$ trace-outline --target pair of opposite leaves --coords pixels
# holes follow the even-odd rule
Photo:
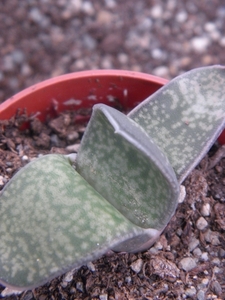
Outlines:
[[[225,119],[225,67],[213,66],[193,70],[177,77],[139,105],[126,116],[112,108],[102,104],[95,105],[92,116],[85,133],[76,160],[76,171],[71,165],[70,157],[53,154],[42,157],[28,164],[15,175],[2,191],[0,201],[0,283],[22,290],[37,286],[71,269],[82,265],[102,255],[109,249],[132,252],[146,249],[154,242],[166,226],[176,209],[179,193],[179,185],[205,154],[224,127]]]

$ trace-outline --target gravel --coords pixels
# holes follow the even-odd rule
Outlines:
[[[99,0],[95,1],[67,0],[34,0],[24,1],[8,0],[0,2],[0,15],[1,19],[0,28],[0,102],[6,99],[24,88],[48,78],[71,72],[88,69],[103,69],[107,68],[120,69],[125,69],[150,73],[170,79],[192,68],[207,65],[225,63],[224,51],[225,45],[224,29],[225,25],[225,9],[223,0],[209,1],[188,0],[180,1],[176,0],[158,1],[149,0],[137,1]]]

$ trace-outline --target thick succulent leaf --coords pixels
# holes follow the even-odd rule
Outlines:
[[[145,129],[147,133],[167,156],[176,173],[179,182],[182,182],[189,173],[206,153],[214,142],[225,125],[225,67],[217,66],[198,68],[179,76],[170,82],[131,111],[128,116]]]
[[[92,117],[86,130],[81,143],[76,162],[77,170],[95,189],[127,218],[136,225],[143,228],[153,228],[161,231],[169,221],[175,210],[179,192],[179,188],[175,174],[167,159],[156,145],[147,135],[143,129],[125,115],[114,109],[102,104],[98,104],[94,106]]]
[[[127,239],[131,239],[139,235],[144,243],[154,235],[157,235],[157,231],[142,230],[130,222],[117,210],[97,193],[73,168],[64,156],[53,154],[37,159],[21,169],[5,187],[2,192],[0,199],[0,234],[1,238],[0,249],[0,281],[5,285],[25,289],[37,286],[69,270],[73,267],[77,267],[105,253],[108,249]]]

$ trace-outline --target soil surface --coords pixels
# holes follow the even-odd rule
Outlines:
[[[98,299],[102,300],[113,299],[205,299],[225,299],[225,279],[224,275],[225,267],[225,173],[225,148],[214,145],[210,152],[184,182],[186,189],[186,199],[178,205],[176,213],[157,242],[146,252],[134,254],[122,254],[110,253],[89,264],[55,279],[47,284],[32,291],[27,291],[17,295],[7,295],[7,290],[0,286],[0,291],[4,299],[13,299],[30,300],[39,299],[43,300],[52,299]],[[15,173],[20,168],[40,155],[50,153],[68,153],[76,151],[85,128],[83,124],[76,124],[74,120],[75,116],[74,112],[68,112],[60,115],[55,119],[43,124],[38,120],[23,114],[12,119],[0,123],[0,168],[1,172],[0,181],[1,189]],[[28,128],[23,131],[19,129],[24,122],[29,124]]]
[[[98,0],[28,0],[24,1],[10,0],[1,0],[0,5],[0,103],[26,87],[46,79],[66,73],[90,69],[124,69],[145,72],[170,79],[192,68],[215,64],[225,64],[225,38],[224,34],[225,22],[225,9],[224,0],[205,1],[195,0],[144,0],[140,1]],[[1,298],[30,300],[37,299],[120,299],[225,299],[225,239],[224,235],[225,225],[225,177],[223,151],[220,146],[222,154],[218,153],[217,158],[212,158],[219,148],[215,145],[197,168],[185,181],[187,195],[183,203],[179,204],[177,212],[169,224],[158,242],[148,251],[134,255],[126,254],[117,254],[106,256],[95,262],[76,271],[73,276],[61,277],[35,290]],[[18,130],[20,120],[2,123],[0,129],[0,182],[1,188],[17,170],[38,155],[53,152],[66,152],[76,150],[84,128],[73,123],[73,115],[69,113],[44,126],[34,119],[29,120],[31,127],[22,133]],[[4,296],[4,288],[0,287],[0,291]],[[65,131],[72,134],[65,137]],[[213,161],[217,164],[212,169]]]

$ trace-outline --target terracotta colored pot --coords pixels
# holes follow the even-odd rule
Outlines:
[[[43,121],[49,114],[58,113],[69,109],[76,110],[90,108],[97,103],[104,103],[113,106],[119,106],[125,110],[130,110],[143,100],[153,93],[168,81],[151,75],[131,71],[113,70],[95,70],[93,71],[83,71],[60,76],[41,82],[26,89],[5,101],[0,106],[0,119],[7,119],[15,115],[18,109],[26,110],[28,114],[34,114],[39,113],[38,117]]]
[[[169,81],[165,79],[148,74],[130,71],[118,70],[94,70],[92,71],[85,71],[72,73],[49,79],[28,88],[11,97],[0,105],[0,120],[12,118],[18,110],[26,110],[28,115],[33,114],[38,116],[40,120],[44,120],[48,117],[52,117],[65,110],[79,110],[91,108],[95,103],[103,103],[120,108],[124,111],[130,110]],[[220,143],[225,144],[225,131],[219,138]]]

